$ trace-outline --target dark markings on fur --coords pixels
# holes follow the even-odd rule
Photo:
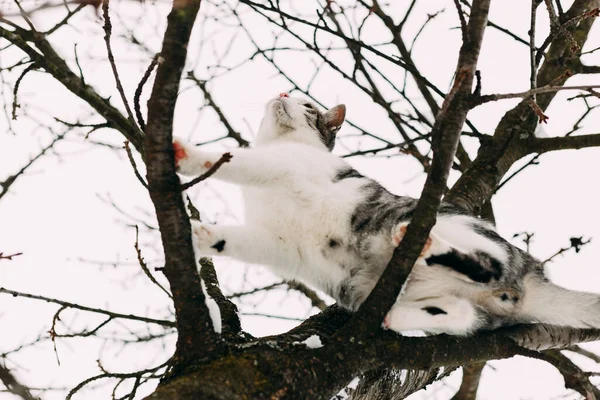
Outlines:
[[[454,249],[449,252],[439,255],[431,256],[425,260],[428,265],[436,264],[448,267],[467,276],[475,282],[488,283],[493,277],[497,280],[502,276],[502,264],[494,258],[486,254],[479,252],[472,255],[468,255],[461,253]]]
[[[339,242],[338,241],[334,239],[330,239],[328,243],[328,244],[330,248],[334,248],[338,246],[339,244]]]
[[[226,242],[225,240],[221,240],[219,241],[210,247],[215,249],[219,252],[222,252],[224,249]]]
[[[375,181],[370,180],[360,189],[364,194],[364,200],[358,204],[351,216],[350,223],[353,232],[359,234],[359,233],[370,234],[387,230],[391,231],[392,227],[399,221],[407,220],[412,213],[417,200],[405,197],[399,197],[392,194]]]
[[[426,307],[421,309],[427,312],[431,315],[448,314],[444,310],[437,307]]]
[[[354,224],[353,222],[353,231],[356,233],[360,233],[365,230],[371,221],[371,217],[367,217],[362,219],[356,223]],[[352,219],[356,220],[355,216],[353,215]]]
[[[336,174],[333,179],[333,182],[337,182],[345,179],[354,178],[364,178],[362,177],[364,176],[354,169],[350,167],[342,169],[341,169],[336,172]]]

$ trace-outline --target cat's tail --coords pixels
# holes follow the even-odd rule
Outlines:
[[[523,301],[519,313],[524,322],[537,322],[562,326],[568,326],[576,328],[600,328],[600,295],[592,293],[569,290],[556,285],[542,277],[531,274],[525,277],[525,287]]]

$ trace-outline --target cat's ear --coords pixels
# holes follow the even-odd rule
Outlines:
[[[324,114],[324,121],[326,129],[331,132],[335,135],[340,128],[345,119],[346,109],[345,105],[341,104],[332,108]]]
[[[340,128],[345,118],[346,109],[345,105],[341,104],[334,107],[330,109],[330,110],[323,114],[324,127],[324,131],[321,131],[323,141],[329,150],[332,151],[334,147],[336,135]]]

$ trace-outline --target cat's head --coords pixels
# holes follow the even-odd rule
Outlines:
[[[264,116],[256,140],[256,145],[282,140],[288,140],[325,148],[329,151],[333,150],[337,133],[345,119],[345,105],[338,105],[327,111],[320,111],[315,104],[307,100],[290,97],[287,93],[283,93],[267,103]]]

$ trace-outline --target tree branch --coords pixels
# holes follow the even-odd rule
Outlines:
[[[35,64],[42,68],[65,86],[70,91],[86,102],[100,114],[112,127],[120,132],[134,145],[138,151],[142,152],[143,135],[141,136],[138,129],[117,109],[110,105],[109,101],[102,98],[78,76],[70,69],[66,63],[55,51],[42,33],[29,31],[20,28],[10,31],[0,26],[0,37],[4,38],[25,52]],[[41,52],[41,54],[26,42],[32,41]]]
[[[8,294],[14,297],[21,297],[39,300],[60,305],[63,307],[71,308],[94,313],[106,315],[115,318],[137,321],[156,324],[169,327],[175,326],[174,322],[166,320],[162,320],[138,316],[130,314],[123,314],[97,308],[88,307],[74,303],[32,294],[10,290],[0,287],[0,294]]]
[[[573,136],[542,138],[531,138],[528,145],[531,152],[543,153],[557,150],[578,149],[600,146],[600,133],[596,134]]]
[[[167,26],[162,45],[161,55],[164,61],[158,65],[153,88],[148,104],[148,115],[144,147],[149,192],[156,211],[164,250],[165,264],[164,272],[170,284],[175,308],[178,338],[174,360],[175,375],[188,365],[204,357],[217,357],[222,344],[218,334],[214,332],[209,314],[201,288],[196,259],[193,250],[190,225],[181,194],[179,180],[175,172],[175,167],[172,136],[174,111],[187,53],[187,45],[202,0],[190,0],[181,4],[175,3],[167,19]]]
[[[395,251],[391,260],[376,286],[351,320],[337,337],[341,339],[371,335],[377,331],[384,317],[395,301],[423,246],[431,228],[435,223],[437,210],[446,187],[446,183],[469,107],[468,102],[474,77],[481,44],[487,22],[490,0],[478,0],[473,3],[471,14],[467,28],[469,40],[461,48],[453,87],[446,97],[432,130],[432,147],[434,154],[433,162],[411,223],[408,227],[406,236]]]
[[[2,364],[0,364],[0,380],[11,394],[18,396],[24,400],[38,400],[40,399],[32,395],[29,389],[18,381],[14,376],[11,371]]]
[[[482,144],[477,157],[471,166],[459,179],[445,197],[446,201],[474,214],[480,214],[482,205],[490,199],[504,175],[516,161],[535,150],[529,148],[528,143],[534,135],[537,124],[537,117],[526,101],[522,101],[514,108],[506,113],[498,125],[492,139]],[[538,73],[537,82],[542,88],[548,85],[555,87],[563,85],[569,75],[566,71],[573,70],[570,65],[579,63],[578,55],[572,53],[570,43],[562,36],[554,40]],[[569,27],[571,34],[576,40],[580,47],[584,46],[591,28],[593,19],[589,18],[574,26]],[[566,14],[566,18],[573,18],[593,8],[599,0],[576,0]],[[539,93],[537,103],[542,110],[547,107],[556,94],[556,90]]]

